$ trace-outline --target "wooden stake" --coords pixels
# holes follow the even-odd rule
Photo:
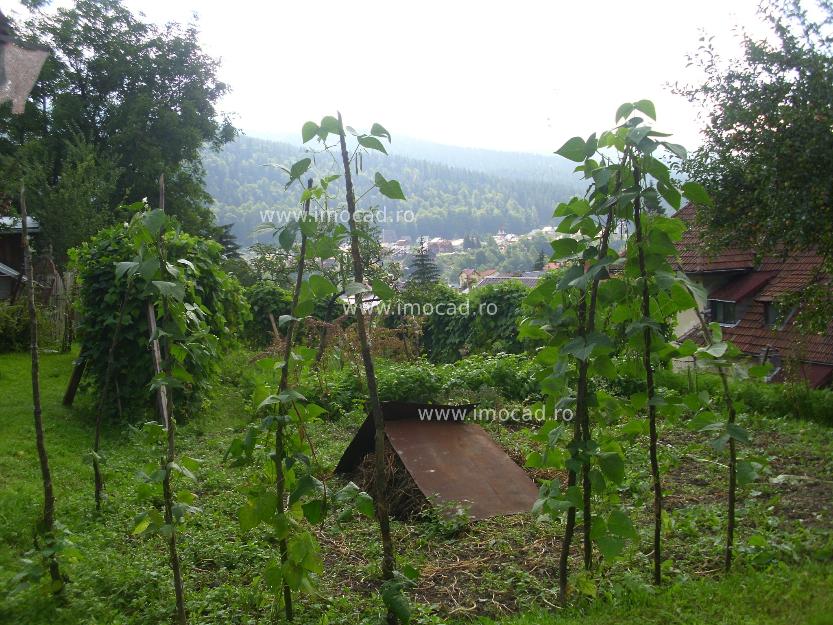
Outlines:
[[[164,383],[157,386],[157,407],[161,421],[167,433],[166,455],[161,459],[161,467],[165,473],[163,481],[164,520],[171,528],[168,544],[170,561],[173,574],[177,613],[176,618],[178,625],[187,625],[187,616],[185,608],[184,593],[180,559],[178,554],[173,514],[173,495],[171,485],[172,466],[175,461],[175,421],[172,414],[172,400]],[[163,365],[163,356],[167,357],[169,351],[160,341],[157,335],[157,325],[154,305],[152,301],[147,301],[147,317],[150,335],[154,374],[158,376],[165,372],[167,364]],[[161,237],[157,242],[160,268],[164,276],[165,269],[164,252]],[[160,209],[164,211],[165,195],[164,175],[160,175]],[[167,321],[168,309],[163,295],[162,301],[165,318]]]
[[[285,477],[283,463],[283,458],[285,454],[284,441],[284,424],[280,423],[277,428],[275,435],[275,452],[277,511],[280,516],[284,515],[286,511],[285,496]],[[288,385],[288,379],[295,325],[295,319],[290,319],[287,325],[287,331],[279,387],[279,393],[284,392]],[[296,278],[292,300],[291,311],[293,315],[298,303],[303,279],[303,274],[306,250],[306,236],[302,230]],[[282,579],[281,583],[284,600],[285,615],[288,621],[293,621],[293,614],[292,595],[290,587]],[[279,542],[279,551],[282,565],[286,563],[288,556],[288,546],[286,538],[281,538]],[[270,311],[269,316],[277,341],[279,336],[274,317]],[[310,199],[308,196],[304,204],[304,216],[309,215]],[[311,189],[313,181],[309,178],[307,188]]]
[[[393,578],[395,563],[387,499],[387,483],[385,465],[385,438],[384,419],[378,395],[374,364],[371,354],[362,304],[362,293],[355,294],[356,323],[367,382],[369,404],[375,430],[375,461],[374,472],[376,517],[379,523],[383,549],[382,570],[383,579],[388,580]],[[359,245],[359,237],[355,217],[356,205],[342,116],[338,112],[339,135],[343,169],[345,174],[346,198],[348,209],[348,222],[351,241],[351,255],[353,263],[354,281],[360,285],[364,281],[362,260]],[[388,624],[396,624],[397,618],[389,609],[387,618]]]
[[[82,357],[75,361],[75,362],[68,385],[63,398],[62,402],[64,406],[72,406],[76,394],[84,373],[86,366],[86,362]]]
[[[20,207],[22,230],[22,243],[24,254],[24,262],[27,285],[27,297],[30,331],[31,374],[34,422],[36,437],[36,446],[40,465],[44,495],[44,505],[40,531],[49,543],[54,539],[54,511],[55,501],[50,467],[46,448],[43,428],[39,376],[38,331],[31,252],[28,240],[28,219],[25,198],[25,190],[21,186]],[[56,557],[53,553],[49,558],[50,575],[53,582],[53,592],[57,594],[63,589],[63,582]]]

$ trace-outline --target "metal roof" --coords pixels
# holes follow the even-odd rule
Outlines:
[[[463,417],[473,410],[474,405],[447,406],[401,402],[382,402],[387,439],[420,490],[429,502],[458,502],[466,504],[471,519],[530,512],[537,497],[538,488],[527,475],[479,425],[465,422]],[[368,415],[345,451],[336,468],[336,473],[349,473],[355,470],[366,455],[374,451],[374,428],[372,420]],[[429,410],[441,420],[419,418]],[[449,416],[444,421],[440,415]]]
[[[0,275],[6,276],[15,279],[19,278],[21,274],[16,270],[11,267],[0,262]]]
[[[13,216],[0,216],[0,234],[11,233],[22,233],[21,221],[19,217]],[[31,216],[27,216],[27,227],[29,232],[38,232],[40,229],[40,225],[38,221]]]

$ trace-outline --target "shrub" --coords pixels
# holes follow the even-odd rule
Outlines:
[[[442,370],[423,360],[410,363],[386,363],[377,370],[377,382],[379,389],[379,400],[384,401],[403,401],[427,403],[435,401],[442,393],[445,386],[446,380]]]
[[[79,297],[81,356],[87,363],[86,384],[99,394],[104,383],[110,346],[123,300],[125,308],[114,358],[113,378],[118,392],[109,391],[106,409],[110,415],[117,411],[130,421],[140,418],[151,405],[149,385],[153,376],[151,356],[148,347],[149,332],[146,314],[145,285],[139,273],[130,287],[127,275],[116,276],[116,263],[134,261],[139,244],[127,226],[117,225],[103,230],[71,253],[72,263],[79,273]],[[191,381],[181,388],[174,389],[176,409],[188,413],[200,404],[210,386],[210,380],[217,363],[215,348],[222,349],[234,343],[236,334],[249,312],[239,284],[221,269],[222,247],[216,242],[172,230],[165,235],[169,258],[178,259],[175,264],[185,291],[183,305],[197,307],[203,315],[186,314],[188,328],[177,328],[195,338],[185,357],[185,376]]]
[[[260,281],[245,289],[245,296],[251,311],[251,317],[245,325],[244,336],[253,346],[262,347],[271,343],[273,338],[273,332],[269,316],[271,312],[277,325],[281,315],[290,314],[292,297],[291,292],[279,286],[274,281]]]
[[[377,361],[376,372],[380,401],[405,401],[427,403],[459,400],[460,391],[469,391],[477,397],[478,393],[496,393],[503,398],[514,402],[540,399],[533,362],[525,355],[498,354],[494,355],[476,355],[451,364],[436,365],[424,360],[409,363],[393,362],[382,360]],[[321,379],[321,385],[310,382],[305,388],[303,394],[326,408],[333,416],[348,411],[365,396],[363,386],[350,368],[329,372]]]
[[[518,322],[522,315],[522,303],[530,289],[518,281],[510,281],[486,286],[473,290],[470,295],[473,320],[468,345],[469,351],[473,353],[481,351],[519,353],[524,349],[518,337]],[[492,309],[495,314],[489,314]]]
[[[28,350],[30,338],[29,327],[29,315],[25,298],[21,297],[14,305],[7,302],[0,302],[0,353],[24,351]],[[39,348],[50,347],[55,347],[55,328],[53,320],[47,309],[37,306],[38,328],[38,338]]]
[[[0,303],[0,353],[19,351],[29,348],[29,333],[28,312],[24,303],[18,302],[14,304]]]
[[[731,386],[735,400],[742,403],[749,411],[772,417],[786,417],[811,420],[833,425],[833,391],[828,389],[814,390],[801,383],[767,383],[753,379],[733,382]],[[684,394],[689,392],[689,379],[686,374],[672,371],[659,371],[657,375],[657,383]],[[698,372],[696,380],[697,389],[706,391],[711,395],[722,395],[722,384],[717,374]]]
[[[463,388],[475,392],[484,387],[490,387],[496,389],[502,398],[515,401],[524,401],[528,399],[538,399],[539,386],[535,376],[536,367],[528,356],[521,354],[498,354],[496,355],[474,355],[455,363],[441,367],[446,378],[444,390]]]
[[[432,363],[451,363],[471,353],[490,352],[520,353],[524,348],[518,338],[518,322],[522,313],[522,303],[530,289],[517,281],[509,281],[476,289],[466,297],[445,284],[421,285],[409,285],[391,305],[391,310],[398,311],[398,303],[418,304],[423,311],[428,303],[436,312],[422,316],[423,352]],[[400,314],[390,314],[385,320],[386,327],[398,327],[401,323]],[[446,314],[452,304],[457,311],[468,310],[467,314]]]

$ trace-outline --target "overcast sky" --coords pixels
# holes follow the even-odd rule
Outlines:
[[[701,29],[714,36],[719,51],[735,56],[739,48],[731,29],[738,23],[756,28],[755,0],[698,0],[692,3],[667,0],[572,2],[515,0],[499,2],[454,0],[257,2],[245,0],[128,0],[127,4],[154,21],[190,21],[196,11],[204,49],[222,60],[221,78],[233,87],[222,108],[236,114],[237,125],[250,135],[298,133],[303,122],[341,109],[347,123],[359,129],[377,120],[396,134],[454,145],[550,153],[571,136],[608,128],[619,103],[648,97],[656,103],[661,127],[676,133],[677,141],[692,147],[698,140],[697,111],[666,87],[668,82],[693,80],[698,76],[686,67],[686,55],[696,50]]]

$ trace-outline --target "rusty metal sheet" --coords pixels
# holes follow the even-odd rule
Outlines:
[[[426,410],[436,411],[435,414],[443,414],[450,420],[464,420],[476,406],[475,404],[447,405],[392,401],[381,402],[384,420],[386,424],[394,421],[407,420],[421,420],[420,415]],[[357,431],[354,437],[346,449],[335,469],[335,473],[348,474],[356,470],[366,455],[374,451],[374,427],[372,417],[368,415]]]
[[[534,483],[489,436],[481,427],[475,424],[451,421],[445,422],[408,420],[388,421],[385,426],[387,438],[420,489],[430,500],[435,498],[441,502],[463,502],[468,504],[470,517],[475,520],[495,516],[530,512],[539,491]]]

